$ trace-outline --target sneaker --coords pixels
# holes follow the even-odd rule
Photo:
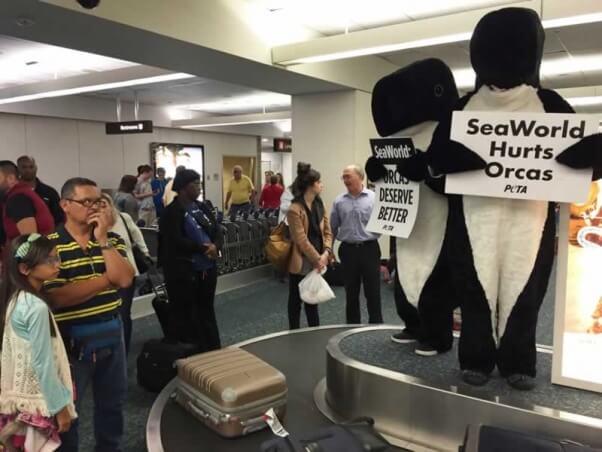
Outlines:
[[[507,378],[508,384],[515,389],[525,391],[532,390],[536,386],[534,378],[527,375],[521,374],[513,374]]]
[[[489,375],[479,371],[473,370],[463,370],[462,373],[462,380],[467,383],[474,386],[482,386],[486,384],[489,380]]]
[[[436,349],[429,345],[424,343],[418,343],[418,344],[414,350],[417,355],[426,357],[435,356],[439,354],[439,353]]]
[[[394,342],[402,344],[406,344],[416,342],[416,337],[412,334],[408,332],[404,328],[404,330],[391,336],[391,340]]]

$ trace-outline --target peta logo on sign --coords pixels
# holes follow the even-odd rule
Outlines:
[[[447,175],[445,193],[564,202],[581,202],[587,197],[592,171],[572,169],[556,162],[555,158],[568,147],[590,134],[597,133],[598,121],[593,115],[542,113],[508,113],[473,111],[457,111],[453,113],[451,139],[464,145],[482,157],[487,163],[484,170]]]

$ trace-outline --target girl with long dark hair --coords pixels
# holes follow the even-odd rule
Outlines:
[[[332,256],[332,243],[333,239],[328,217],[320,196],[322,189],[321,175],[308,164],[298,163],[297,176],[291,188],[292,193],[294,198],[288,211],[287,217],[291,239],[293,243],[289,265],[289,289],[288,312],[290,329],[297,329],[300,325],[300,314],[301,306],[304,305],[308,324],[309,327],[319,326],[318,306],[305,303],[301,300],[298,286],[303,277],[313,270],[322,271],[328,264]]]
[[[76,417],[73,401],[72,384],[68,358],[56,324],[41,291],[44,281],[54,278],[58,275],[60,263],[52,242],[39,234],[34,233],[13,239],[5,256],[0,293],[0,332],[2,339],[0,389],[0,440],[9,451],[22,449],[25,444],[42,444],[56,448],[60,447],[60,439],[58,434],[69,430],[71,423]]]

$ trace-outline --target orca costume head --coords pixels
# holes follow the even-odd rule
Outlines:
[[[539,87],[539,72],[542,58],[545,35],[540,19],[536,12],[530,9],[510,7],[494,11],[483,16],[474,30],[470,43],[470,52],[471,64],[477,75],[477,90],[481,85],[495,86],[504,90],[524,84]]]
[[[375,125],[380,136],[389,136],[399,131],[426,121],[438,121],[448,113],[459,98],[452,72],[442,60],[432,58],[415,62],[395,72],[384,77],[377,82],[372,92],[372,113]]]

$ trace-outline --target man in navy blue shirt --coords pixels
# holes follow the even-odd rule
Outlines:
[[[379,235],[365,230],[374,206],[375,194],[364,187],[363,183],[365,175],[363,169],[356,165],[349,165],[343,172],[342,179],[348,191],[340,195],[334,200],[331,216],[331,226],[334,238],[342,242],[339,248],[339,256],[343,268],[346,296],[346,319],[349,324],[361,324],[361,316],[359,300],[360,287],[363,283],[370,323],[382,323],[380,288],[380,262],[381,254],[378,242]]]

